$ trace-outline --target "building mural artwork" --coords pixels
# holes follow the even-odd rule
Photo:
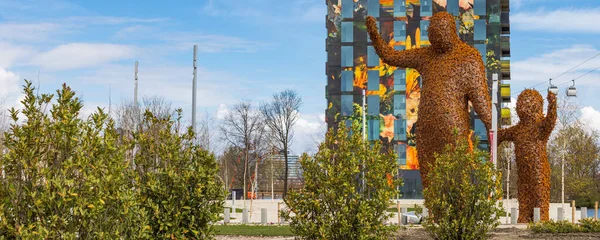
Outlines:
[[[393,149],[397,154],[404,180],[403,198],[422,198],[422,186],[419,171],[423,168],[420,162],[416,138],[420,134],[416,126],[419,119],[419,104],[421,100],[423,79],[415,68],[402,68],[386,64],[377,54],[367,33],[366,20],[367,16],[374,17],[380,35],[385,44],[396,50],[404,50],[417,49],[431,45],[428,34],[429,23],[433,15],[439,12],[449,12],[453,17],[457,27],[456,32],[462,41],[476,48],[479,52],[485,65],[485,76],[491,80],[491,74],[498,73],[504,81],[509,79],[509,63],[499,60],[502,55],[501,40],[502,27],[500,19],[502,3],[509,0],[326,0],[328,8],[326,25],[328,35],[326,41],[327,58],[326,71],[327,78],[326,95],[328,106],[326,117],[329,127],[335,126],[339,115],[342,119],[351,116],[354,112],[353,103],[362,104],[362,91],[366,90],[367,134],[368,140],[380,140],[385,147]],[[471,111],[471,127],[475,126],[475,134],[479,136],[483,148],[487,143],[487,132],[476,114]]]
[[[549,221],[550,185],[550,166],[547,157],[546,145],[555,126],[557,115],[557,108],[556,95],[548,91],[548,105],[547,116],[544,118],[543,109],[544,103],[542,97],[538,91],[532,89],[528,89],[520,93],[517,100],[517,114],[520,120],[518,124],[509,128],[500,130],[499,133],[498,142],[509,141],[514,142],[518,177],[518,194],[519,210],[518,223],[528,223],[533,221],[533,214],[535,206],[540,208],[540,221]]]

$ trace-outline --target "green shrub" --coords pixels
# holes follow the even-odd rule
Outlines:
[[[146,130],[134,135],[138,149],[135,156],[136,174],[135,181],[139,184],[141,195],[140,201],[149,213],[149,222],[153,238],[173,238],[180,239],[184,238],[203,239],[213,238],[214,232],[212,224],[217,221],[222,209],[225,193],[217,178],[218,170],[214,156],[194,143],[194,135],[191,128],[187,128],[185,133],[181,133],[178,126],[181,118],[181,110],[178,109],[177,120],[173,121],[169,118],[163,119],[153,116],[151,112],[147,111],[142,123]]]
[[[424,227],[436,239],[484,239],[489,231],[493,229],[499,224],[498,219],[502,211],[495,198],[490,196],[492,192],[496,196],[502,196],[500,172],[494,169],[487,153],[476,148],[471,151],[466,139],[459,139],[455,131],[455,143],[447,145],[443,153],[436,155],[436,164],[428,176],[430,183],[428,188],[424,190],[425,205],[428,209],[430,217],[425,219]],[[472,145],[477,146],[477,141]]]
[[[116,132],[114,121],[101,109],[84,120],[80,118],[79,113],[83,105],[72,90],[65,85],[57,93],[56,102],[51,102],[54,96],[44,94],[36,96],[30,82],[26,81],[22,112],[11,108],[10,114],[13,122],[4,137],[5,152],[0,158],[0,239],[141,239],[174,238],[211,239],[214,234],[211,224],[217,220],[225,195],[217,179],[218,170],[214,157],[194,143],[194,136],[190,127],[182,134],[179,130],[179,117],[176,122],[169,118],[157,119],[149,111],[132,138]]]
[[[30,82],[26,82],[22,114],[26,118],[20,124],[19,111],[12,108],[10,112],[13,122],[9,131],[5,133],[6,154],[1,158],[0,166],[3,171],[0,189],[0,236],[11,238],[39,239],[76,238],[142,238],[146,236],[146,214],[137,202],[136,194],[125,174],[128,170],[124,157],[125,150],[118,146],[116,133],[113,121],[101,110],[84,120],[77,118],[82,104],[71,89],[65,85],[57,93],[56,103],[52,104],[48,111],[53,95],[35,96]]]
[[[392,215],[386,211],[391,203],[390,199],[398,195],[396,188],[401,182],[392,178],[397,172],[398,167],[394,153],[381,153],[379,142],[371,145],[363,139],[361,134],[354,134],[348,137],[347,129],[341,124],[337,131],[331,130],[327,132],[325,141],[319,146],[319,150],[314,156],[302,155],[301,162],[305,184],[300,191],[291,191],[284,200],[288,208],[281,212],[283,218],[289,221],[292,232],[303,239],[384,239],[396,228],[392,226],[386,226],[385,221]],[[364,160],[365,167],[364,184],[363,189],[361,178],[361,164]],[[360,133],[359,125],[354,124],[352,128],[354,133]]]
[[[600,221],[597,221],[590,218],[579,220],[579,224],[574,224],[568,220],[558,221],[551,220],[549,221],[534,223],[530,223],[527,228],[536,233],[566,233],[589,232],[600,232]]]

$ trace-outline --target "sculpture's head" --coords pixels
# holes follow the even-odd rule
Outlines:
[[[430,24],[428,30],[428,35],[430,43],[432,48],[439,52],[445,52],[449,51],[452,47],[460,43],[460,39],[456,32],[456,25],[454,17],[450,14],[446,12],[437,12],[430,20]]]
[[[543,105],[544,103],[543,98],[539,92],[533,89],[527,89],[522,92],[518,96],[516,108],[518,116],[521,121],[528,121],[535,120],[543,118]]]

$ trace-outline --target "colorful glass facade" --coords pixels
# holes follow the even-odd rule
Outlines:
[[[415,69],[402,69],[387,65],[380,60],[370,43],[365,24],[366,16],[372,16],[378,19],[378,25],[382,38],[397,50],[417,48],[429,45],[427,30],[431,16],[440,11],[446,11],[456,16],[457,32],[462,40],[480,50],[487,72],[488,81],[491,88],[492,74],[497,73],[502,83],[498,98],[505,104],[510,100],[510,95],[501,94],[507,88],[509,93],[510,68],[509,17],[509,0],[326,0],[328,11],[326,19],[327,36],[326,43],[327,58],[326,69],[327,80],[326,95],[328,106],[326,116],[329,127],[333,127],[339,121],[353,116],[353,103],[362,104],[362,91],[366,89],[367,119],[367,136],[369,140],[380,140],[385,147],[394,149],[398,155],[398,162],[401,167],[401,175],[404,179],[403,198],[422,198],[422,187],[420,178],[415,137],[418,133],[413,127],[418,119],[418,106],[420,98],[421,77]],[[474,112],[471,110],[473,131],[482,139],[481,147],[487,147],[487,136],[485,128]],[[500,123],[510,123],[510,119],[502,118]]]

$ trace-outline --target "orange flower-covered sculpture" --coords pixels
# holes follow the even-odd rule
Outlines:
[[[382,61],[390,65],[402,68],[414,68],[422,75],[422,84],[420,100],[418,107],[419,115],[416,126],[416,143],[420,169],[424,188],[428,187],[427,174],[435,164],[434,153],[441,153],[446,144],[454,142],[453,130],[458,128],[459,136],[468,137],[470,126],[469,106],[467,101],[470,101],[488,130],[491,125],[491,101],[486,79],[484,65],[480,54],[474,47],[462,42],[456,32],[455,20],[452,15],[446,12],[438,12],[431,18],[428,33],[431,46],[400,51],[395,50],[384,41],[379,34],[375,19],[371,17],[367,17],[367,29],[375,49]]]
[[[533,220],[533,211],[535,207],[540,207],[540,220],[545,221],[549,220],[550,182],[550,168],[547,156],[546,146],[551,133],[554,128],[557,116],[556,113],[557,107],[555,94],[548,92],[547,99],[549,103],[546,118],[543,114],[543,99],[539,92],[531,89],[527,89],[518,96],[516,108],[520,123],[510,128],[499,130],[498,143],[505,141],[513,141],[515,146],[515,150],[518,180],[518,194],[519,210],[518,223],[527,223]]]

